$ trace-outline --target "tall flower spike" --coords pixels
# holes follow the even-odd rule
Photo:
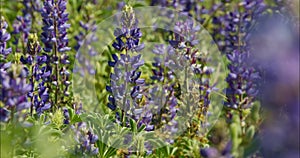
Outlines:
[[[41,8],[41,1],[39,0],[24,0],[22,3],[24,7],[22,11],[22,15],[21,16],[17,16],[16,20],[14,22],[13,27],[14,29],[13,34],[15,35],[14,37],[15,39],[14,44],[18,46],[19,42],[19,40],[20,38],[24,49],[26,48],[26,46],[30,32],[32,29],[32,23],[35,23],[35,21],[34,21],[36,18],[34,13],[39,12],[40,12]],[[20,51],[18,48],[17,51]],[[20,36],[20,37],[18,36],[19,34]]]
[[[79,34],[75,36],[76,41],[77,39],[77,45],[73,48],[77,51],[76,58],[78,61],[80,65],[81,66],[75,66],[74,70],[76,73],[80,73],[83,76],[87,73],[91,75],[93,75],[97,72],[96,71],[90,59],[94,57],[98,54],[97,50],[91,45],[93,42],[97,41],[98,38],[96,37],[94,33],[96,32],[97,28],[95,21],[84,23],[81,20],[80,25],[80,27],[84,30],[79,33]],[[82,53],[82,50],[86,49],[84,48],[88,49],[87,53]],[[81,46],[83,46],[83,49],[80,49]],[[84,47],[83,45],[84,43]]]
[[[175,50],[172,46],[158,45],[154,48],[153,52],[155,55],[154,61],[152,64],[153,66],[151,79],[153,80],[153,87],[149,91],[150,95],[149,104],[155,106],[154,109],[158,109],[154,113],[153,119],[153,123],[157,129],[162,127],[164,132],[164,136],[170,136],[175,133],[176,133],[178,129],[177,122],[175,119],[176,114],[178,110],[177,98],[181,97],[180,96],[180,86],[177,82],[176,84],[175,73],[174,65],[178,65],[177,61],[177,55],[175,54]],[[169,138],[165,141],[171,143],[175,141]]]
[[[228,107],[236,109],[242,109],[249,108],[252,104],[258,92],[256,82],[260,77],[259,78],[259,73],[255,71],[255,69],[249,65],[248,65],[246,61],[249,56],[249,52],[240,52],[236,50],[231,54],[226,55],[231,62],[228,66],[228,68],[230,72],[227,77],[226,80],[228,84],[228,88],[226,90],[226,95],[228,99],[226,100],[225,105]]]
[[[42,29],[43,31],[41,39],[45,46],[43,50],[46,52],[52,52],[51,61],[54,65],[54,74],[52,74],[52,80],[54,91],[55,97],[54,102],[57,106],[59,101],[64,101],[63,98],[58,98],[60,93],[63,92],[63,96],[68,96],[69,94],[68,88],[70,85],[69,77],[70,73],[67,66],[70,63],[66,52],[72,48],[68,47],[67,29],[71,26],[67,23],[68,19],[68,15],[66,12],[65,14],[67,2],[66,0],[56,0],[58,1],[50,0],[46,0],[44,3],[44,7],[42,11],[43,23],[44,25]],[[63,84],[63,86],[59,85]]]
[[[6,48],[7,42],[10,38],[11,37],[9,33],[7,32],[7,28],[8,26],[4,18],[4,17],[1,16],[0,23],[0,55],[5,59],[7,55],[11,53],[12,49],[10,48]],[[0,65],[2,65],[1,63]]]
[[[51,106],[49,98],[49,88],[45,86],[50,82],[50,80],[52,69],[46,64],[49,64],[50,60],[49,61],[49,56],[46,55],[41,53],[41,48],[36,34],[32,34],[29,36],[29,40],[27,46],[27,54],[22,56],[20,60],[24,64],[28,65],[29,68],[30,66],[29,74],[30,82],[32,86],[32,90],[28,93],[28,97],[30,98],[32,104],[31,107],[31,115],[33,112],[33,107],[35,107],[35,109],[38,115],[40,115],[43,111],[48,110]]]
[[[84,154],[91,155],[97,155],[99,151],[96,145],[96,141],[98,140],[98,136],[92,133],[92,129],[88,129],[87,124],[83,122],[81,122],[72,127],[75,133],[75,139],[78,144],[75,148],[75,153],[81,154],[86,155]]]
[[[27,73],[24,68],[23,66],[12,65],[11,69],[10,69],[6,71],[1,70],[0,79],[1,82],[0,99],[4,106],[0,107],[1,113],[1,120],[6,121],[10,119],[14,119],[14,114],[17,114],[17,116],[20,116],[21,112],[25,109],[29,108],[31,103],[30,102],[27,98],[27,94],[31,89],[31,85],[27,83]],[[10,117],[9,119],[7,114],[9,109],[10,113]]]
[[[245,41],[248,37],[249,30],[254,23],[253,20],[254,20],[263,13],[266,9],[265,5],[263,0],[253,1],[244,0],[239,3],[238,8],[235,7],[233,11],[227,12],[223,15],[214,16],[213,21],[214,27],[212,35],[214,39],[219,47],[220,51],[225,54],[230,53],[234,50],[239,49],[245,47]]]
[[[181,62],[181,70],[184,71],[184,82],[182,86],[183,93],[183,97],[185,97],[186,102],[184,102],[186,112],[191,114],[197,116],[198,122],[194,124],[199,128],[193,130],[199,130],[202,128],[197,126],[201,125],[199,122],[203,123],[203,117],[205,117],[207,113],[207,110],[210,104],[210,95],[211,91],[215,89],[212,83],[210,83],[210,77],[214,70],[210,67],[208,67],[208,60],[209,60],[207,52],[200,52],[195,46],[198,44],[197,33],[200,29],[200,26],[195,25],[193,20],[188,19],[183,21],[178,21],[175,25],[174,29],[175,33],[175,39],[170,41],[170,45],[174,47],[176,55],[181,57],[177,60]],[[191,97],[190,93],[195,91],[194,88],[198,86],[197,93],[200,95],[196,97]],[[193,80],[189,79],[191,75],[195,76]],[[191,105],[198,105],[196,106],[189,106]],[[196,100],[193,98],[197,98]]]
[[[141,31],[137,26],[137,19],[135,18],[135,14],[131,6],[126,5],[123,10],[123,13],[121,19],[121,24],[122,28],[117,28],[114,33],[116,37],[115,41],[112,45],[120,54],[112,54],[113,61],[109,61],[109,65],[113,68],[113,72],[110,76],[110,86],[106,87],[107,91],[111,93],[108,99],[109,100],[108,107],[113,110],[116,110],[117,105],[121,106],[122,114],[117,113],[117,122],[121,122],[122,126],[126,126],[129,124],[128,119],[130,117],[136,120],[140,120],[139,125],[146,124],[147,127],[149,120],[143,120],[142,112],[145,115],[143,108],[146,108],[146,106],[142,106],[140,102],[143,98],[142,90],[142,86],[145,81],[140,78],[141,73],[138,69],[145,63],[141,59],[141,55],[137,51],[143,48],[143,44],[140,44],[139,41],[142,35]],[[144,119],[151,119],[151,115],[150,117],[144,117]],[[151,125],[148,125],[149,129],[151,128]]]

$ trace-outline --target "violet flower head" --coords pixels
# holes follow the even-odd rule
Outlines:
[[[137,26],[137,19],[135,18],[135,14],[131,6],[125,5],[121,19],[121,24],[122,28],[117,28],[114,33],[116,37],[115,41],[112,45],[120,54],[112,54],[113,61],[109,61],[109,66],[113,68],[113,72],[110,76],[110,86],[106,86],[106,90],[111,93],[108,99],[109,100],[108,107],[112,110],[116,110],[117,106],[122,110],[122,114],[117,113],[117,122],[119,122],[125,126],[129,125],[129,118],[133,118],[135,120],[141,120],[138,125],[146,124],[150,123],[151,118],[143,108],[148,107],[140,105],[140,100],[143,99],[142,88],[144,84],[145,80],[140,78],[141,72],[138,68],[145,64],[141,58],[141,54],[137,51],[143,49],[143,44],[138,43],[142,35],[142,34]],[[152,128],[149,124],[149,129]]]
[[[10,35],[7,31],[7,28],[8,26],[5,20],[4,21],[4,17],[1,17],[0,22],[0,55],[5,59],[7,55],[11,53],[12,49],[11,48],[7,48],[6,45],[8,44],[6,44],[8,40],[9,40],[11,36]]]
[[[260,77],[258,72],[246,62],[248,60],[249,56],[249,52],[241,52],[237,50],[236,50],[231,53],[233,54],[228,54],[227,57],[231,62],[228,66],[228,68],[230,72],[227,77],[226,80],[228,84],[228,88],[227,86],[226,91],[227,100],[225,101],[225,105],[228,107],[236,109],[239,108],[245,109],[250,107],[255,99],[256,96],[258,92],[257,87],[257,82],[256,82]]]
[[[121,28],[117,28],[114,32],[114,34],[116,38],[115,42],[112,45],[116,50],[121,51],[125,49],[126,50],[132,50],[137,51],[143,49],[144,45],[139,43],[142,36],[142,34],[140,30],[141,29],[137,27],[138,21],[135,16],[135,14],[131,6],[126,5],[123,10],[121,18]]]
[[[20,39],[22,40],[20,41],[26,44],[27,43],[31,28],[31,23],[32,23],[31,19],[31,15],[30,14],[26,14],[23,16],[18,16],[14,22],[13,27],[14,29],[13,34],[15,35],[19,34],[21,35]],[[17,45],[18,45],[19,41],[19,39],[20,38],[16,37],[15,38],[14,44]]]
[[[263,0],[254,1],[244,0],[239,3],[237,8],[233,8],[235,9],[222,15],[213,17],[213,23],[215,26],[212,35],[214,39],[219,47],[220,51],[225,54],[230,53],[234,50],[242,48],[246,46],[245,41],[248,37],[249,31],[254,23],[255,19],[262,15],[262,14],[266,9],[265,5]],[[225,13],[226,10],[223,8]]]
[[[44,7],[41,13],[43,18],[43,25],[42,30],[43,30],[41,39],[44,44],[43,50],[50,53],[51,62],[55,64],[54,72],[51,77],[53,86],[57,87],[55,89],[55,104],[58,104],[58,97],[61,92],[65,97],[70,95],[68,89],[71,83],[69,80],[70,73],[67,66],[70,63],[69,58],[66,52],[72,49],[68,45],[67,29],[71,26],[67,24],[68,18],[68,14],[64,11],[66,11],[67,0],[56,0],[58,1],[50,0],[46,0],[44,3]],[[62,83],[63,87],[61,85]]]
[[[97,72],[96,71],[94,67],[92,62],[91,64],[91,58],[94,58],[97,54],[98,56],[98,52],[92,45],[92,43],[97,41],[98,39],[95,35],[97,28],[95,21],[86,23],[83,23],[81,20],[80,25],[80,27],[84,30],[79,32],[79,34],[75,36],[76,41],[77,39],[77,45],[73,48],[77,51],[76,58],[78,61],[80,65],[80,67],[76,65],[74,69],[75,73],[79,73],[83,76],[87,73],[91,75],[93,75]],[[80,51],[88,49],[87,50],[87,53],[83,53]],[[83,49],[79,49],[82,47],[83,45]]]
[[[13,27],[14,29],[13,34],[16,35],[20,35],[20,37],[16,36],[14,37],[15,39],[14,44],[17,45],[18,45],[19,41],[20,38],[22,40],[20,41],[26,45],[30,32],[32,28],[32,23],[33,23],[35,18],[34,15],[35,12],[40,12],[41,8],[40,4],[41,4],[40,0],[24,0],[22,3],[24,7],[22,10],[22,14],[21,16],[17,16],[16,20],[14,22]]]
[[[51,80],[52,69],[46,64],[50,62],[49,56],[46,55],[41,53],[41,48],[36,34],[29,36],[29,40],[27,44],[27,54],[21,56],[21,62],[31,68],[29,71],[29,79],[32,86],[31,91],[27,94],[30,99],[32,103],[31,108],[31,115],[33,112],[33,106],[34,106],[37,113],[39,115],[44,111],[50,109],[51,105],[49,98],[49,88],[46,86]],[[36,85],[37,82],[37,87]]]
[[[42,41],[45,45],[44,51],[49,52],[53,50],[51,49],[58,49],[54,51],[57,51],[61,53],[71,50],[68,46],[67,30],[70,26],[71,25],[67,24],[68,19],[68,15],[66,12],[65,14],[67,1],[65,0],[56,0],[58,1],[50,0],[46,0],[44,3],[44,7],[41,13],[43,18],[43,23],[44,25],[42,29],[43,30],[42,37]]]
[[[27,73],[24,68],[25,67],[14,65],[11,68],[6,71],[2,70],[1,71],[0,79],[1,81],[0,101],[4,104],[4,107],[1,107],[1,109],[3,116],[2,120],[6,120],[8,119],[4,117],[7,112],[5,112],[9,109],[11,113],[20,113],[22,110],[27,109],[30,107],[31,103],[28,99],[27,97],[27,93],[31,90],[31,85],[27,83]]]
[[[92,130],[88,128],[86,123],[82,122],[79,122],[74,128],[74,126],[72,127],[75,133],[75,139],[78,144],[75,148],[75,152],[80,154],[97,155],[99,151],[96,145],[97,139],[98,141],[98,137],[97,135],[92,133]]]
[[[198,50],[197,46],[199,42],[199,38],[200,26],[196,25],[192,19],[186,19],[181,21],[176,22],[174,28],[174,39],[169,41],[170,45],[174,48],[175,56],[177,56],[177,60],[176,67],[169,67],[172,71],[178,70],[183,72],[183,83],[181,87],[182,92],[181,97],[184,97],[183,110],[187,113],[197,116],[198,121],[201,122],[201,125],[206,125],[204,118],[206,117],[207,113],[210,103],[210,97],[211,91],[216,90],[215,83],[210,83],[210,77],[214,70],[213,68],[208,66],[210,61],[208,52],[202,52]],[[200,130],[200,127],[194,131]],[[193,94],[197,94],[196,96]]]
[[[178,65],[174,48],[170,46],[160,45],[156,45],[153,51],[154,54],[156,55],[154,59],[152,73],[153,71],[153,75],[151,78],[155,84],[153,86],[150,90],[149,103],[150,105],[160,106],[153,109],[158,109],[158,111],[154,111],[155,115],[153,117],[153,124],[155,124],[155,127],[158,128],[162,126],[162,123],[166,124],[164,128],[165,128],[166,134],[170,134],[177,131],[176,123],[177,123],[174,119],[176,115],[177,111],[177,99],[180,95],[177,94],[176,86],[178,86],[175,81],[175,74],[174,70],[177,64]]]

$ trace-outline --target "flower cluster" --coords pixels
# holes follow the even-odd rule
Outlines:
[[[43,49],[44,51],[49,53],[52,52],[50,56],[51,62],[55,64],[53,68],[54,72],[51,77],[54,91],[55,95],[55,100],[54,102],[57,106],[60,99],[63,103],[63,98],[59,99],[59,94],[63,92],[64,97],[69,95],[68,88],[70,85],[69,77],[70,73],[67,66],[70,62],[66,53],[68,51],[71,49],[68,45],[67,30],[70,26],[67,22],[68,20],[68,15],[66,12],[65,14],[67,2],[66,0],[56,0],[58,1],[50,0],[46,0],[44,3],[44,7],[41,13],[43,18],[43,23],[44,25],[42,29],[43,31],[41,39],[45,46]]]
[[[98,140],[98,136],[94,134],[91,131],[93,130],[89,129],[88,130],[87,124],[83,122],[81,122],[76,125],[77,126],[72,126],[73,129],[75,133],[75,140],[78,144],[75,149],[75,152],[79,154],[81,154],[85,153],[89,155],[97,155],[99,151],[98,152],[98,148],[94,145],[96,145],[96,141]]]
[[[175,39],[170,41],[170,44],[175,48],[175,52],[182,57],[178,60],[184,62],[179,65],[182,65],[182,71],[184,71],[184,84],[182,85],[185,95],[187,108],[187,112],[193,112],[198,111],[193,115],[197,115],[200,122],[202,122],[201,118],[207,114],[207,111],[210,104],[210,97],[211,91],[215,90],[215,84],[210,83],[210,77],[214,70],[213,68],[208,66],[209,59],[207,52],[200,52],[196,47],[199,42],[198,39],[198,32],[200,31],[200,27],[194,24],[195,23],[191,20],[188,19],[184,21],[180,21],[176,23],[174,29],[175,35]],[[197,87],[198,95],[196,99],[189,94],[195,92],[194,87]],[[197,78],[193,80],[188,80],[193,75]],[[197,105],[195,106],[189,106],[191,105]],[[193,74],[189,74],[192,72]]]
[[[228,66],[228,68],[230,72],[226,79],[227,83],[228,83],[228,87],[226,90],[226,94],[228,99],[226,100],[225,105],[231,108],[237,109],[243,108],[241,109],[249,108],[252,104],[256,95],[258,94],[256,82],[259,78],[259,73],[255,71],[255,69],[247,64],[247,59],[250,53],[246,52],[241,53],[237,49],[230,54],[227,55],[228,59],[232,62]]]
[[[153,51],[154,55],[155,53],[154,61],[152,64],[153,68],[152,70],[153,74],[150,78],[153,80],[153,84],[149,92],[150,96],[149,97],[149,104],[154,105],[154,109],[156,109],[159,111],[154,111],[155,113],[153,116],[153,121],[155,128],[159,128],[163,126],[165,135],[171,135],[175,133],[178,129],[177,125],[177,121],[175,119],[178,109],[177,97],[179,98],[181,89],[180,91],[179,85],[176,81],[175,75],[175,71],[178,63],[177,56],[173,47],[171,45],[167,46],[163,45],[156,45]],[[168,139],[169,144],[174,142],[174,140]]]
[[[89,62],[92,60],[89,60],[99,54],[98,53],[97,51],[93,46],[92,48],[91,43],[96,41],[99,39],[95,36],[94,32],[95,33],[97,29],[95,22],[93,22],[83,23],[81,20],[80,25],[80,27],[85,31],[81,31],[77,36],[76,34],[75,38],[77,41],[77,45],[73,48],[77,51],[76,58],[78,61],[80,65],[80,67],[76,65],[74,72],[76,73],[80,73],[81,76],[85,75],[86,72],[91,75],[94,75],[96,72],[95,67],[94,69],[93,63]],[[85,53],[81,50],[85,50],[86,48],[87,50],[87,53]],[[83,48],[80,47],[84,46],[83,47]]]
[[[31,109],[31,115],[33,112],[33,106],[34,106],[37,113],[39,115],[44,111],[50,109],[51,105],[49,98],[49,89],[47,86],[47,82],[48,84],[51,80],[51,75],[52,71],[51,67],[49,67],[50,60],[48,55],[44,54],[41,53],[41,48],[36,34],[32,34],[34,35],[30,35],[28,44],[27,45],[27,54],[22,56],[20,60],[24,64],[31,68],[32,69],[28,70],[30,75],[30,82],[32,86],[32,88],[28,96],[31,100],[32,104]]]
[[[244,0],[237,5],[239,6],[232,11],[226,13],[226,8],[223,8],[225,14],[218,16],[214,16],[213,19],[214,28],[212,32],[213,37],[219,47],[220,51],[225,54],[230,53],[234,50],[238,49],[242,49],[246,46],[245,41],[248,37],[249,31],[254,24],[253,19],[257,19],[257,17],[261,15],[265,10],[265,5],[263,0],[256,1],[252,1]]]
[[[3,104],[4,102],[4,107],[0,106],[1,112],[1,121],[8,121],[9,119],[13,120],[14,118],[14,114],[18,114],[17,115],[21,114],[22,110],[27,109],[29,108],[31,103],[30,102],[27,97],[27,93],[31,90],[31,85],[27,83],[27,73],[24,68],[23,66],[13,65],[12,65],[11,69],[6,70],[6,71],[1,69],[1,73],[0,77],[1,83],[0,99]],[[8,110],[10,110],[11,115],[10,119],[8,115]]]
[[[116,110],[117,105],[119,105],[122,111],[121,118],[121,123],[126,126],[128,122],[126,117],[131,116],[137,120],[140,118],[135,118],[143,111],[138,103],[141,98],[143,98],[141,85],[145,84],[144,83],[144,79],[140,79],[141,73],[138,69],[145,63],[141,58],[141,54],[135,52],[143,48],[143,44],[139,44],[139,41],[142,35],[139,28],[137,28],[137,21],[134,13],[132,7],[128,6],[125,6],[121,19],[121,24],[122,28],[117,28],[114,34],[116,37],[116,39],[112,46],[121,53],[119,55],[115,54],[112,55],[114,61],[109,61],[109,66],[113,67],[114,73],[111,73],[110,78],[110,86],[105,87],[109,93],[110,92],[108,107],[112,109],[112,110]],[[125,53],[122,53],[124,49]],[[143,122],[149,122],[148,120]],[[137,53],[137,55],[134,54]]]
[[[22,16],[17,16],[16,20],[14,22],[13,27],[14,29],[13,34],[15,35],[14,38],[15,39],[14,44],[18,46],[20,38],[23,46],[23,48],[24,50],[27,43],[30,32],[32,28],[32,24],[34,19],[34,12],[39,12],[41,8],[40,5],[41,4],[40,0],[24,0],[22,3],[24,7],[24,8],[22,11]],[[19,35],[20,35],[20,37],[16,36]],[[18,49],[17,51],[19,51]]]
[[[7,22],[3,19],[5,18],[1,16],[0,23],[0,53],[1,57],[5,59],[7,55],[11,53],[12,49],[10,48],[6,48],[7,42],[11,37],[9,33],[7,31],[7,26],[8,28]],[[1,66],[2,64],[2,63],[0,64]]]

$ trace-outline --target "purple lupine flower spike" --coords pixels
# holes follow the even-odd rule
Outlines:
[[[54,63],[54,72],[51,76],[52,81],[54,89],[55,97],[54,102],[57,106],[59,99],[58,97],[61,92],[65,97],[70,95],[68,88],[70,85],[69,77],[70,73],[67,66],[70,63],[69,58],[66,52],[72,49],[68,46],[67,29],[71,26],[67,23],[68,19],[68,14],[64,11],[66,11],[67,0],[56,0],[58,1],[51,0],[47,0],[44,2],[44,6],[41,13],[43,18],[43,25],[42,30],[43,30],[41,39],[44,44],[43,51],[48,52],[52,63]],[[61,84],[65,85],[62,87],[59,85]]]
[[[31,90],[31,85],[27,83],[27,73],[23,66],[12,65],[11,69],[9,69],[5,71],[1,69],[0,81],[1,81],[0,100],[4,105],[4,107],[1,107],[1,120],[6,121],[10,119],[13,120],[14,118],[14,114],[17,114],[17,116],[21,116],[20,115],[24,109],[29,109],[31,104],[27,97],[27,93]],[[8,116],[8,110],[9,110],[11,114],[9,119]]]
[[[175,35],[174,39],[169,41],[170,45],[175,49],[175,55],[180,57],[177,60],[178,64],[173,64],[178,66],[172,69],[175,70],[180,70],[184,71],[184,82],[182,86],[186,102],[184,104],[186,105],[185,109],[187,113],[191,113],[192,115],[196,115],[198,120],[201,124],[205,124],[205,120],[201,119],[206,116],[210,103],[210,95],[211,91],[216,90],[215,83],[210,83],[210,77],[214,70],[213,68],[208,66],[209,58],[207,53],[201,52],[197,49],[196,45],[199,43],[198,39],[197,34],[200,30],[200,26],[196,25],[193,20],[187,19],[188,20],[179,21],[175,23],[174,31]],[[195,86],[199,87],[198,88],[198,95],[196,100],[190,94]],[[198,129],[194,128],[195,132],[200,129],[200,126]],[[191,73],[194,77],[195,75],[194,79],[191,79]],[[190,106],[195,105],[197,106]]]
[[[229,68],[230,72],[227,77],[226,80],[228,84],[228,88],[226,90],[226,94],[228,99],[226,100],[225,105],[228,107],[236,109],[241,108],[243,109],[248,108],[251,106],[258,92],[256,82],[260,77],[259,78],[259,73],[255,71],[255,69],[248,64],[246,63],[249,53],[250,52],[241,52],[237,50],[236,50],[232,53],[227,55],[228,59],[232,62],[228,65],[228,70]]]
[[[81,122],[72,127],[75,133],[75,139],[78,144],[75,148],[75,153],[81,154],[85,153],[89,155],[97,155],[99,151],[96,145],[97,139],[98,141],[98,136],[91,131],[93,130],[88,128],[86,123],[82,122]]]
[[[73,48],[77,51],[76,58],[79,61],[80,67],[76,65],[74,69],[75,73],[79,73],[83,76],[86,73],[93,75],[97,72],[96,71],[93,65],[90,61],[91,61],[91,58],[95,57],[98,53],[96,49],[92,46],[91,47],[91,43],[99,39],[95,36],[94,32],[96,32],[97,28],[95,21],[88,21],[87,23],[83,23],[81,20],[80,24],[81,28],[85,31],[81,31],[77,36],[76,34],[75,38],[77,41],[77,45]],[[82,49],[88,49],[88,53],[85,54],[81,52],[81,51],[80,47],[83,46],[84,43],[84,46],[87,46],[87,48],[85,47]],[[90,36],[87,35],[89,34]]]
[[[13,27],[14,29],[13,34],[15,35],[14,37],[15,39],[14,44],[17,45],[19,44],[19,40],[20,38],[23,45],[23,48],[24,50],[27,43],[30,32],[32,28],[32,23],[36,22],[33,20],[35,19],[34,14],[36,12],[40,12],[41,9],[40,4],[41,4],[40,0],[24,0],[22,3],[24,7],[24,8],[22,11],[22,16],[17,16],[16,20],[14,22]],[[20,35],[20,37],[17,36]],[[18,48],[17,51],[19,51]]]
[[[8,26],[5,20],[4,21],[4,17],[1,17],[0,22],[0,54],[5,60],[6,56],[10,54],[12,50],[11,48],[6,48],[6,44],[7,42],[11,37],[11,35],[7,32],[7,28]]]
[[[121,28],[117,28],[113,34],[117,37],[112,45],[120,54],[113,54],[112,57],[113,60],[108,63],[114,69],[114,73],[111,73],[110,78],[110,85],[106,87],[106,91],[110,92],[108,107],[112,110],[116,110],[118,106],[123,111],[120,113],[116,112],[116,122],[124,126],[129,126],[129,117],[137,122],[138,128],[143,125],[147,126],[145,130],[150,131],[154,129],[152,122],[153,117],[148,105],[148,104],[141,103],[141,100],[145,98],[143,91],[145,80],[140,78],[141,76],[141,71],[138,70],[145,63],[141,59],[142,55],[138,52],[145,46],[139,42],[142,35],[141,31],[138,27],[138,22],[136,18],[135,19],[135,14],[131,6],[126,5],[123,9],[123,13],[121,19]]]
[[[213,24],[216,25],[213,30],[213,34],[212,35],[214,39],[219,47],[220,51],[225,54],[230,53],[235,49],[239,49],[245,47],[245,45],[244,41],[247,39],[249,31],[253,23],[253,19],[256,19],[257,17],[262,15],[266,8],[263,0],[253,1],[243,0],[239,5],[237,9],[236,7],[234,11],[229,12],[222,16],[214,16],[213,19]],[[242,12],[239,10],[243,9],[244,11]],[[221,31],[221,35],[220,37],[220,33]]]
[[[257,87],[257,81],[259,78],[259,72],[248,62],[251,57],[250,50],[247,40],[249,39],[250,33],[249,28],[253,25],[254,21],[258,18],[265,9],[265,5],[262,0],[258,1],[249,1],[245,0],[240,3],[239,7],[245,8],[243,12],[237,10],[226,15],[225,16],[224,21],[226,22],[225,29],[225,40],[224,45],[220,46],[222,52],[226,54],[228,59],[231,63],[228,65],[229,73],[226,79],[228,86],[226,89],[226,94],[227,98],[224,103],[227,107],[235,109],[244,109],[250,107],[254,101],[258,92]]]
[[[23,55],[20,60],[24,64],[28,65],[31,69],[29,70],[30,74],[30,76],[29,76],[32,87],[31,91],[27,94],[30,99],[32,104],[31,107],[31,114],[33,114],[33,107],[35,107],[35,109],[38,115],[39,115],[50,108],[51,104],[49,98],[49,91],[46,85],[50,80],[52,69],[46,64],[49,64],[50,60],[49,61],[49,56],[46,55],[41,53],[41,48],[36,34],[32,34],[29,36],[29,40],[27,44],[27,54]],[[36,87],[36,83],[38,83],[37,85]],[[39,93],[34,93],[37,92]]]

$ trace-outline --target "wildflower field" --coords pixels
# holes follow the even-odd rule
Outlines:
[[[1,158],[24,157],[51,158],[74,158],[92,157],[107,158],[111,157],[196,158],[299,158],[299,1],[295,0],[105,0],[0,0],[0,126]]]

